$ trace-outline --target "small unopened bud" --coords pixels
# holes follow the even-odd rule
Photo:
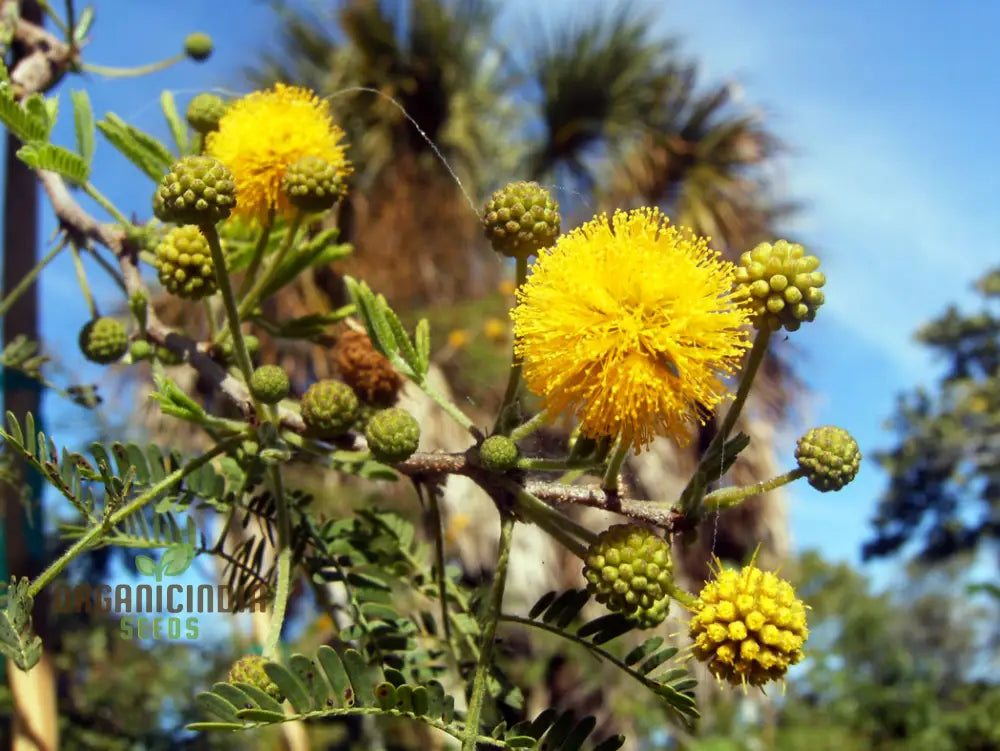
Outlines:
[[[206,60],[211,56],[213,49],[213,40],[208,34],[201,32],[195,32],[186,37],[184,45],[184,51],[187,56],[196,61],[200,62]]]

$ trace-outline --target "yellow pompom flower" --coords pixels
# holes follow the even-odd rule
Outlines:
[[[692,425],[703,420],[727,394],[722,377],[733,372],[748,343],[748,313],[741,294],[734,291],[734,267],[708,246],[708,240],[671,224],[657,209],[644,208],[628,212],[617,211],[610,222],[605,214],[560,237],[553,248],[541,250],[527,282],[517,292],[517,305],[512,312],[516,346],[528,389],[542,397],[550,414],[571,411],[580,419],[582,433],[591,438],[620,435],[638,451],[657,435],[672,436],[682,445],[688,442]]]
[[[232,216],[263,221],[272,207],[280,214],[289,215],[293,210],[281,187],[282,180],[288,167],[304,157],[318,157],[335,166],[341,179],[347,177],[353,170],[346,156],[343,130],[332,121],[328,104],[306,89],[288,86],[279,83],[271,90],[255,92],[232,104],[219,121],[218,130],[209,134],[206,141],[206,152],[226,165],[234,175],[237,191],[237,204]]]
[[[788,668],[802,660],[802,647],[808,636],[804,603],[797,598],[791,584],[770,572],[763,572],[752,563],[739,571],[723,569],[716,558],[716,577],[704,585],[697,600],[691,607],[694,614],[689,627],[695,657],[706,663],[710,671],[720,680],[736,685],[762,686],[770,681],[783,680]]]

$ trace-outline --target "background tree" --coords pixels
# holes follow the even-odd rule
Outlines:
[[[975,285],[977,309],[969,310],[953,306],[917,331],[917,339],[945,361],[945,372],[933,389],[921,388],[900,398],[891,424],[899,437],[897,445],[877,458],[889,474],[889,485],[880,502],[874,522],[874,535],[864,548],[866,558],[894,555],[907,550],[910,543],[924,561],[944,561],[956,555],[979,549],[994,550],[1000,535],[1000,307],[1000,269],[984,275]]]

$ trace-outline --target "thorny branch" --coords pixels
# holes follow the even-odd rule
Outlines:
[[[38,169],[37,175],[49,199],[61,227],[78,247],[92,248],[95,243],[104,246],[116,256],[127,295],[151,297],[138,269],[138,251],[121,226],[98,222],[76,202],[62,178],[55,173]],[[664,503],[626,498],[618,492],[605,490],[597,486],[573,486],[537,481],[526,481],[525,490],[552,506],[575,504],[612,512],[655,525],[669,533],[686,531],[696,523]],[[10,73],[16,98],[52,88],[78,61],[78,50],[65,44],[41,27],[20,19],[15,30],[14,39],[32,52]],[[166,348],[189,363],[204,380],[226,395],[248,421],[255,422],[257,417],[247,385],[229,373],[209,356],[211,342],[195,342],[170,329],[149,309],[147,313],[146,334],[151,341]],[[416,453],[395,468],[403,474],[417,480],[441,482],[450,474],[469,476],[488,492],[496,485],[495,478],[474,459],[472,453],[438,453]],[[299,412],[283,408],[279,412],[281,426],[300,434],[306,430]],[[1,9],[8,0],[0,0]]]

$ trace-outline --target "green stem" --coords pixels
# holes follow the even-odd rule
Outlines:
[[[251,260],[238,291],[237,296],[242,301],[254,282],[266,248],[274,222],[275,212],[273,208],[269,210],[268,216],[257,242]]]
[[[462,412],[460,408],[431,386],[425,379],[422,383],[418,384],[423,391],[448,414],[463,427],[473,433],[477,430],[472,420]]]
[[[526,422],[515,428],[510,433],[511,440],[516,441],[523,439],[546,424],[549,418],[547,410],[543,409]]]
[[[229,449],[243,439],[242,435],[220,444],[171,473],[110,516],[105,523],[93,527],[81,537],[31,583],[28,592],[33,598],[74,559],[102,535],[107,527],[113,527],[129,516],[138,511],[161,493],[169,489],[185,477]]]
[[[585,557],[586,547],[596,542],[598,535],[564,515],[519,486],[511,482],[507,487],[515,494],[518,510],[526,520],[534,523],[554,537],[581,558]]]
[[[723,510],[734,507],[746,500],[760,494],[784,486],[806,475],[800,467],[790,471],[766,481],[759,482],[750,486],[722,488],[706,495],[703,500],[704,506],[711,511]]]
[[[233,349],[237,364],[247,384],[251,383],[252,365],[240,327],[240,318],[231,286],[219,237],[214,224],[200,225],[200,230],[210,246],[217,285],[221,294],[225,308],[230,335],[233,340]],[[254,399],[255,405],[259,411],[259,407]]]
[[[266,639],[263,649],[264,658],[276,659],[290,591],[291,577],[291,530],[290,517],[284,492],[280,469],[276,466],[269,466],[267,470],[267,478],[275,503],[277,519],[278,536],[277,577],[275,598]]]
[[[475,751],[478,738],[480,721],[484,703],[488,677],[491,666],[494,641],[498,622],[500,617],[511,547],[514,518],[502,512],[497,564],[493,582],[483,619],[479,658],[476,668],[466,722],[466,728],[462,743],[462,751]]]
[[[758,332],[751,349],[747,364],[739,385],[736,396],[720,426],[702,457],[698,467],[682,494],[684,501],[682,510],[685,515],[695,514],[701,501],[700,493],[693,492],[695,484],[700,482],[705,469],[704,464],[706,457],[717,455],[721,456],[724,445],[737,421],[748,396],[754,379],[765,354],[771,334],[767,328]]]
[[[83,63],[81,68],[85,71],[108,78],[121,78],[138,77],[163,70],[185,59],[186,55],[183,52],[179,54],[161,61],[131,68],[108,66],[91,63]]]
[[[511,365],[506,388],[493,429],[494,434],[507,434],[511,414],[516,412],[518,400],[518,394],[521,382],[522,364],[516,352],[516,338],[512,350]],[[516,287],[521,287],[527,279],[528,261],[526,256],[517,256],[516,261]]]
[[[616,492],[619,487],[619,475],[623,464],[628,454],[629,446],[620,437],[608,463],[602,482],[602,490]]]
[[[293,244],[304,217],[303,212],[297,212],[293,218],[287,229],[281,245],[275,253],[267,267],[254,283],[239,304],[239,313],[241,317],[251,312],[260,301],[259,297],[273,277],[274,273],[279,269],[285,257]]]
[[[84,191],[107,211],[118,222],[124,225],[130,225],[129,220],[115,207],[113,203],[97,190],[97,188],[88,182],[83,185]]]
[[[588,469],[594,467],[594,463],[592,459],[574,461],[567,459],[552,459],[525,458],[517,460],[517,469],[540,471],[564,471],[574,469]]]
[[[208,336],[210,340],[214,340],[217,332],[215,316],[210,297],[207,297],[202,300],[208,329]]]
[[[99,315],[98,310],[93,298],[79,252],[75,246],[71,246],[71,251],[78,283],[87,305],[92,319],[96,319]]]
[[[97,252],[92,252],[91,255],[98,264],[113,280],[116,284],[123,292],[128,292],[125,283],[119,271]]]
[[[674,599],[686,607],[693,608],[697,601],[697,597],[679,587],[675,583],[668,586],[668,594]]]
[[[43,269],[67,246],[67,241],[63,240],[39,261],[17,284],[14,288],[0,304],[0,317],[3,317],[9,309],[30,286],[35,280]]]
[[[718,431],[710,444],[706,453],[710,453],[721,448],[735,425],[749,394],[753,381],[765,355],[771,334],[770,330],[764,329],[758,333],[754,341],[749,358],[738,388],[736,396],[727,413]]]
[[[441,614],[445,638],[454,656],[458,660],[458,651],[453,642],[449,615],[445,568],[445,560],[444,539],[439,500],[434,488],[430,487],[428,491],[431,522],[433,527],[435,542],[435,572],[439,595]]]

